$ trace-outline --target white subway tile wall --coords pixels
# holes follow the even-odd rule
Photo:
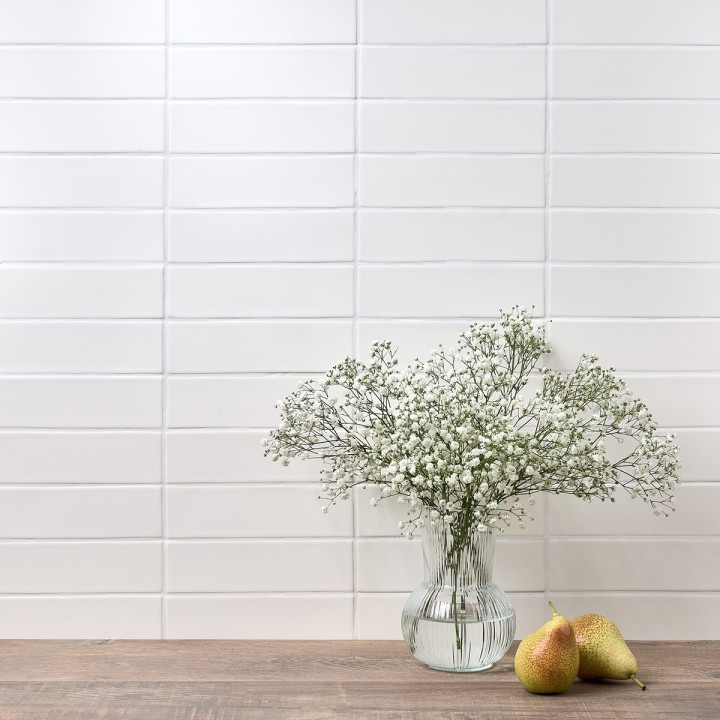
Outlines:
[[[316,377],[348,354],[365,359],[372,340],[392,339],[404,363],[452,340],[470,322],[497,318],[499,309],[522,303],[551,321],[552,367],[569,370],[585,350],[616,368],[650,407],[663,432],[678,432],[686,485],[678,491],[677,512],[665,520],[629,500],[600,505],[554,496],[534,508],[534,522],[498,541],[495,578],[516,604],[520,637],[546,620],[548,596],[569,616],[594,611],[612,616],[632,639],[720,639],[720,525],[717,521],[720,486],[720,133],[720,8],[714,0],[107,0],[0,2],[0,634],[3,638],[399,638],[401,604],[423,575],[420,545],[395,537],[401,506],[370,508],[368,491],[322,515],[316,461],[283,467],[264,458],[261,441],[278,417],[275,403],[304,378]]]

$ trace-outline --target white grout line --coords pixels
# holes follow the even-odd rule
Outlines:
[[[360,142],[360,84],[361,61],[360,51],[361,45],[360,30],[362,6],[362,0],[355,0],[355,29],[356,33],[354,55],[354,140],[353,167],[354,203],[353,244],[353,315],[352,356],[357,358],[359,353],[359,259],[359,224],[360,220],[359,207],[360,166],[359,158]],[[357,639],[359,635],[358,578],[358,503],[357,493],[353,492],[350,500],[352,504],[351,509],[353,543],[352,554],[353,602],[352,612],[353,616],[353,625],[352,638]]]
[[[543,300],[544,316],[546,320],[550,319],[549,300],[549,292],[550,274],[549,269],[551,240],[550,236],[551,230],[551,166],[552,120],[551,88],[552,76],[552,28],[553,0],[546,0],[546,63],[545,86],[546,93],[545,104],[545,194],[544,250],[545,262],[543,284]],[[543,513],[543,575],[544,597],[545,602],[549,602],[550,574],[550,513],[548,493],[543,493],[542,501]]]
[[[162,412],[161,443],[161,496],[160,501],[162,544],[161,573],[161,638],[167,638],[167,589],[168,585],[167,552],[167,444],[168,412],[167,393],[168,359],[167,321],[168,315],[168,290],[167,286],[169,247],[169,175],[170,149],[170,54],[169,50],[170,28],[170,10],[171,0],[165,0],[165,38],[164,49],[165,71],[163,175],[163,271],[162,285],[163,301],[162,348],[162,392],[161,396]]]

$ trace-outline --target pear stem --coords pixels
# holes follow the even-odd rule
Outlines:
[[[629,679],[630,679],[634,682],[644,691],[646,690],[646,685],[639,680],[635,675],[631,675]]]
[[[558,614],[552,601],[549,601],[549,606],[553,614],[553,616],[557,616]]]

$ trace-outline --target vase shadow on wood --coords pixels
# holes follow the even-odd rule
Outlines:
[[[514,638],[516,621],[514,609],[506,593],[491,581],[496,536],[491,532],[469,530],[464,536],[455,538],[449,529],[434,527],[427,522],[423,530],[423,549],[425,576],[423,583],[410,594],[402,612],[402,631],[404,639],[414,657],[431,668],[450,672],[476,672],[490,669],[507,651]]]

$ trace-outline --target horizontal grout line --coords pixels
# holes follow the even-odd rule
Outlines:
[[[603,316],[570,316],[554,315],[546,321],[551,323],[557,320],[565,322],[590,323],[592,324],[596,323],[611,322],[615,324],[625,323],[630,324],[638,324],[642,323],[649,324],[657,323],[688,324],[688,322],[704,324],[716,323],[720,322],[720,317],[704,317],[682,318],[674,317],[666,318],[654,316],[655,317]]]
[[[134,319],[120,318],[69,318],[65,319],[61,318],[6,318],[0,319],[0,324],[14,325],[19,324],[37,325],[38,324],[49,324],[56,325],[60,324],[77,326],[88,325],[94,325],[103,326],[107,325],[152,324],[161,325],[163,318],[138,318]]]
[[[134,432],[154,432],[159,433],[161,430],[161,424],[150,426],[123,426],[113,427],[55,426],[42,426],[38,425],[34,426],[0,426],[0,434],[7,433],[33,432],[42,433],[46,432],[67,433],[108,432],[106,433],[123,432],[129,433]],[[161,377],[158,373],[158,379]]]
[[[720,213],[720,208],[716,207],[700,207],[694,208],[661,206],[663,207],[602,207],[580,206],[574,207],[564,206],[562,207],[553,207],[549,208],[552,213],[563,214],[563,213],[600,214],[646,214],[657,213],[661,214],[665,213],[670,214],[715,214]]]
[[[1,42],[0,47],[23,49],[48,48],[52,49],[121,48],[188,48],[208,49],[215,48],[229,48],[233,49],[254,48],[290,49],[299,48],[335,48],[352,50],[357,46],[361,49],[366,48],[405,49],[446,48],[471,49],[475,48],[512,49],[519,47],[527,48],[598,49],[630,48],[635,49],[654,48],[688,50],[720,49],[719,43],[662,43],[640,42],[575,43],[551,41],[522,42],[514,41],[492,43],[488,42],[447,43],[437,42],[402,42],[368,43],[361,39],[357,41],[353,39],[339,42],[247,42],[239,40],[235,42],[221,41],[187,42],[170,41],[139,42]]]
[[[254,151],[228,150],[206,151],[196,150],[172,151],[168,157],[172,159],[278,159],[315,158],[320,159],[343,158],[418,158],[506,158],[525,159],[541,157],[554,157],[584,159],[595,159],[599,158],[618,159],[676,158],[691,159],[705,158],[714,159],[720,155],[720,150],[666,151],[587,150],[577,151],[531,151],[524,149],[496,151],[432,149],[423,148],[414,150],[398,151],[382,150],[353,152],[345,150],[338,151],[323,149],[305,151],[285,150],[270,151],[266,150]],[[76,158],[97,159],[130,158],[144,159],[149,158],[161,159],[167,157],[160,151],[88,150],[0,150],[0,158],[72,159]]]
[[[74,483],[66,482],[61,483],[41,482],[3,482],[0,486],[0,491],[11,489],[15,490],[22,489],[44,490],[51,489],[73,490],[78,489],[124,489],[147,488],[159,489],[161,485],[160,480],[154,482],[134,483],[124,482],[92,483],[79,481]],[[173,483],[178,487],[190,487],[194,489],[199,489],[209,487],[228,487],[256,489],[261,488],[305,488],[310,489],[319,487],[321,483],[317,480],[298,480],[294,481],[286,480],[264,481],[230,481],[220,482],[216,481],[204,482]],[[712,481],[707,481],[707,485],[712,485]]]
[[[565,152],[561,153],[548,151],[548,156],[567,157],[571,157],[579,159],[595,159],[600,158],[615,159],[619,158],[638,159],[674,157],[680,157],[690,159],[695,159],[704,157],[708,157],[713,160],[719,152],[705,151],[695,151],[691,152],[685,151],[650,152],[642,151],[631,152],[627,151],[597,151]]]
[[[98,599],[105,598],[110,599],[114,598],[123,599],[127,599],[136,597],[143,598],[155,596],[160,599],[161,595],[161,591],[143,591],[126,592],[110,591],[104,592],[100,591],[59,593],[57,592],[41,593],[11,592],[0,592],[0,602],[4,599],[45,599],[49,600],[56,599],[68,599],[72,598],[83,599]]]
[[[564,104],[568,105],[579,104],[587,104],[591,103],[600,105],[613,104],[648,105],[649,104],[673,105],[696,104],[707,104],[716,105],[720,104],[720,97],[692,98],[675,98],[669,97],[647,98],[635,98],[631,97],[615,98],[572,98],[554,97],[547,100],[550,105]]]
[[[304,591],[282,590],[270,591],[265,590],[261,591],[204,591],[190,592],[184,591],[168,592],[167,595],[180,596],[205,597],[224,596],[252,597],[261,596],[272,597],[276,596],[319,597],[347,597],[352,595],[352,591]],[[41,599],[86,598],[123,598],[156,596],[159,600],[164,594],[161,590],[156,591],[136,592],[120,592],[114,591],[100,592],[96,591],[60,593],[56,592],[38,593],[24,593],[0,592],[0,599]]]
[[[24,483],[16,482],[3,482],[0,486],[0,491],[24,489],[39,490],[58,489],[62,490],[69,489],[111,489],[160,488],[160,480],[153,483],[145,482],[131,483],[125,482],[91,483],[77,482],[73,483],[65,482],[60,483],[42,482],[28,482]]]
[[[136,371],[93,371],[81,370],[21,372],[0,371],[0,379],[66,379],[70,377],[74,379],[156,379],[163,374],[160,370],[140,372]],[[288,380],[317,379],[324,377],[323,371],[266,371],[215,371],[211,372],[169,371],[168,379],[228,379],[271,380],[284,379]],[[620,368],[616,370],[619,376],[655,378],[688,378],[693,377],[720,378],[720,370],[624,370]],[[263,426],[245,426],[248,430]],[[177,429],[187,429],[182,426],[173,426]]]
[[[160,427],[154,428],[135,428],[83,427],[61,428],[63,427],[26,427],[16,426],[14,427],[0,427],[0,435],[7,434],[18,434],[22,433],[33,434],[95,434],[99,435],[108,434],[133,434],[140,433],[158,435],[160,434]]]
[[[115,433],[135,433],[139,432],[156,434],[160,432],[160,427],[120,427],[116,428],[106,427],[84,427],[80,426],[66,427],[50,426],[46,427],[32,426],[7,426],[0,428],[0,435],[16,433],[59,434],[67,433],[71,434],[84,433],[104,434]],[[254,427],[232,426],[219,426],[210,428],[206,427],[177,429],[172,430],[183,434],[203,434],[224,433],[257,434],[275,429],[275,426],[258,426]],[[671,431],[720,431],[720,425],[689,425],[685,426],[674,424],[672,425],[664,425],[658,430],[662,432]],[[320,374],[317,371],[308,371],[307,376]],[[208,373],[209,378],[214,376]],[[290,482],[301,482],[294,480]],[[170,377],[174,376],[170,372]]]
[[[170,159],[175,158],[223,158],[250,157],[259,159],[284,157],[291,158],[312,158],[331,159],[340,157],[351,158],[355,156],[352,150],[344,151],[336,151],[321,150],[317,151],[283,151],[235,152],[231,151],[213,152],[174,152],[169,155]],[[167,156],[161,151],[0,151],[0,157],[38,158],[42,159],[59,157],[67,159],[76,158],[89,158],[110,159],[114,157],[130,157],[163,159]],[[517,153],[503,153],[514,157]]]
[[[500,266],[509,268],[546,265],[551,266],[601,269],[624,267],[640,268],[677,267],[701,267],[712,269],[720,269],[720,260],[637,260],[587,259],[547,260],[531,258],[481,259],[454,258],[434,259],[392,258],[388,259],[371,258],[356,261],[357,265],[368,268],[412,268],[421,267],[428,268],[493,267]],[[226,260],[208,259],[204,260],[180,260],[168,261],[167,265],[171,267],[205,269],[209,268],[290,269],[297,268],[302,269],[337,268],[346,269],[354,267],[353,261],[343,259],[335,260],[307,259],[289,260],[285,259],[243,260]],[[12,259],[0,262],[3,268],[85,270],[162,269],[163,264],[155,260],[48,260],[44,259],[22,260]]]
[[[705,158],[709,158],[713,159],[720,154],[720,150],[668,151],[628,151],[606,150],[594,150],[592,151],[548,151],[547,156],[550,158],[555,157],[585,159],[605,158],[610,159],[636,159],[679,158],[684,159]]]
[[[225,95],[203,96],[181,95],[169,97],[167,101],[169,105],[188,102],[213,104],[230,102],[237,103],[272,103],[276,102],[291,103],[357,103],[361,105],[366,102],[396,104],[409,103],[454,104],[482,104],[486,103],[501,104],[534,103],[539,104],[572,103],[583,104],[587,103],[608,104],[717,104],[720,100],[714,97],[673,97],[663,96],[638,98],[632,97],[613,97],[591,96],[585,97],[553,96],[546,99],[544,95],[528,96],[477,96],[473,95],[455,96],[410,95],[401,97],[382,95],[364,95],[356,99],[351,95],[344,95],[328,96],[296,95]],[[166,102],[163,96],[157,95],[140,96],[136,95],[59,95],[55,96],[43,95],[29,95],[13,96],[0,96],[0,102],[38,103],[99,102],[153,102],[159,104]]]
[[[277,597],[320,598],[342,597],[349,598],[353,595],[367,597],[407,597],[410,590],[405,591],[391,590],[386,591],[370,590],[344,591],[332,590],[324,591],[268,590],[248,591],[167,591],[167,597],[207,599],[218,597],[233,597],[242,598],[261,597],[272,598]],[[87,592],[46,593],[0,592],[0,600],[7,599],[27,600],[40,599],[50,600],[59,599],[114,599],[162,597],[161,591],[131,592],[109,591],[105,592],[91,591]],[[554,590],[553,594],[565,596],[608,596],[629,597],[638,596],[642,597],[667,596],[682,598],[688,596],[695,597],[720,598],[720,591],[696,590],[631,590],[627,591],[607,590],[586,590],[582,591]],[[534,596],[542,599],[544,590],[513,590],[506,593],[511,596]]]
[[[158,41],[156,42],[103,42],[85,43],[55,42],[15,43],[8,42],[0,43],[0,47],[27,49],[49,48],[54,49],[121,48],[133,48],[140,49],[144,48],[171,49],[176,47],[181,48],[195,48],[206,49],[215,47],[241,49],[246,47],[251,48],[291,49],[296,48],[325,48],[332,47],[353,49],[356,41],[338,42],[268,42],[264,43],[256,42],[188,42]]]
[[[582,96],[580,97],[558,95],[556,96],[548,97],[547,102],[551,105],[557,101],[583,103],[666,103],[673,104],[696,103],[718,103],[717,97],[677,97],[659,96],[639,98],[635,98],[631,96],[627,97]]]
[[[379,105],[457,104],[480,105],[503,105],[526,104],[543,105],[547,102],[551,105],[595,104],[666,105],[707,104],[716,105],[720,104],[720,98],[711,97],[699,98],[668,97],[646,98],[620,97],[616,98],[596,97],[581,98],[567,97],[553,97],[546,100],[545,97],[423,97],[419,96],[381,97],[360,97],[356,99],[351,96],[319,97],[313,96],[237,96],[200,97],[180,96],[167,99],[168,105],[229,103],[238,104],[276,104],[301,105],[309,103],[326,104],[362,105],[369,103]],[[94,105],[130,102],[140,104],[164,105],[166,101],[162,96],[122,96],[115,97],[99,96],[0,96],[0,104],[32,104],[39,103],[52,105],[85,103]]]
[[[352,316],[347,315],[337,316],[261,316],[184,317],[172,316],[167,319],[169,325],[181,326],[214,325],[270,325],[293,324],[297,325],[318,324],[346,324],[352,321]],[[625,321],[676,321],[709,322],[720,319],[713,315],[700,316],[694,315],[653,316],[643,315],[588,315],[569,316],[553,315],[551,320],[598,321],[618,322]],[[439,315],[425,316],[417,315],[386,315],[382,316],[358,315],[356,319],[361,322],[375,323],[382,322],[413,323],[463,323],[468,325],[479,321],[480,315]],[[0,317],[0,323],[11,323],[70,322],[76,320],[86,322],[135,322],[139,321],[158,322],[162,318],[132,317],[115,318],[86,316],[81,318],[71,317],[44,318],[40,317],[16,318],[9,318]],[[180,372],[205,372],[203,371],[176,371]],[[310,370],[306,372],[319,372]]]
[[[162,212],[162,207],[123,207],[119,206],[113,207],[79,206],[0,206],[0,213],[8,211],[14,211],[30,213],[37,212],[85,212],[100,213],[107,212],[118,213],[142,211],[149,212]],[[210,212],[227,211],[261,211],[265,212],[294,211],[334,211],[339,210],[352,211],[352,206],[279,206],[228,206],[208,207],[202,206],[194,207],[190,206],[174,207],[169,208],[169,212],[178,211],[206,211]],[[505,207],[497,209],[510,209]]]
[[[716,269],[720,269],[720,262],[716,261],[711,262],[705,261],[613,261],[606,260],[594,261],[585,260],[581,261],[575,261],[567,260],[563,261],[553,260],[548,260],[547,263],[549,267],[556,266],[601,269],[614,269],[618,267],[627,267],[640,268],[644,267],[661,268],[665,267],[670,268],[701,265],[705,268]]]
[[[142,372],[97,372],[85,373],[84,371],[68,372],[48,372],[44,373],[12,372],[0,372],[0,377],[16,379],[39,379],[37,378],[51,379],[55,378],[66,379],[68,375],[76,379],[85,379],[83,376],[87,374],[92,379],[136,379],[140,380],[157,379],[161,374],[161,370],[156,371]]]
[[[20,538],[16,539],[6,538],[0,538],[0,546],[9,544],[26,545],[43,545],[72,543],[83,544],[126,544],[137,543],[159,545],[162,539],[160,535],[152,537],[142,537],[102,538],[96,537],[74,538]]]
[[[348,544],[354,540],[374,544],[391,542],[400,546],[412,542],[419,544],[419,536],[409,540],[404,536],[384,534],[360,534],[354,537],[352,533],[324,535],[209,536],[197,536],[165,535],[164,542],[185,545],[220,545],[239,544],[248,545],[287,544],[328,544],[337,543]],[[624,534],[602,535],[561,535],[551,533],[547,539],[551,542],[560,543],[588,542],[599,543],[654,542],[690,544],[700,542],[720,543],[720,534],[676,535],[666,535],[660,527],[657,534],[632,535]],[[157,544],[163,541],[163,535],[155,536],[93,536],[71,537],[60,536],[46,537],[0,537],[0,549],[4,545],[39,545],[74,544],[86,545],[97,544],[120,544],[141,543],[149,545]],[[512,535],[505,533],[497,536],[498,543],[507,544],[538,543],[543,541],[542,533],[523,535]]]
[[[552,535],[547,539],[551,542],[560,543],[573,543],[577,541],[599,543],[632,542],[649,542],[647,541],[668,543],[677,542],[685,544],[703,542],[720,543],[720,533],[713,535],[704,534],[694,535],[668,535],[661,532],[662,528],[660,525],[658,534],[652,535],[638,535],[614,534],[606,536],[574,535],[561,536],[557,535]],[[663,518],[659,518],[661,524]]]
[[[653,212],[676,211],[690,213],[708,211],[716,212],[720,209],[720,205],[716,206],[698,206],[694,207],[690,206],[672,207],[672,208],[665,206],[661,207],[655,206],[600,206],[596,207],[581,205],[554,205],[549,208],[550,212],[561,211],[573,212],[578,211],[607,212],[618,213],[648,211]]]

